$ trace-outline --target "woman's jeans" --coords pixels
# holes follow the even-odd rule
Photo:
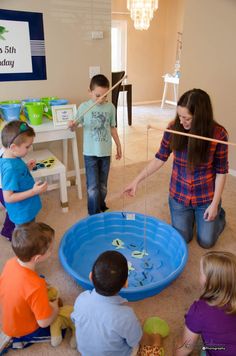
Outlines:
[[[210,204],[203,205],[194,207],[190,205],[191,206],[185,206],[177,202],[173,198],[169,197],[169,206],[171,215],[172,225],[183,237],[188,244],[193,238],[194,226],[195,222],[196,224],[197,240],[200,246],[204,248],[209,248],[213,246],[216,242],[219,236],[223,230],[225,226],[225,212],[220,203],[218,207],[218,213],[216,217],[213,221],[208,221],[204,220],[203,216],[205,211]]]
[[[84,156],[85,167],[86,173],[87,193],[88,207],[88,211],[89,215],[93,215],[107,210],[105,200],[107,193],[107,185],[108,177],[110,166],[110,156],[101,157],[93,156]]]

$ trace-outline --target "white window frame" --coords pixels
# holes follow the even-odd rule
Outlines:
[[[124,70],[127,74],[127,21],[125,20],[112,20],[111,39],[112,56],[111,54],[112,61],[111,66],[112,67],[112,71],[119,71]],[[115,28],[116,29],[118,34],[116,43],[114,43],[114,39],[112,39],[112,32]]]

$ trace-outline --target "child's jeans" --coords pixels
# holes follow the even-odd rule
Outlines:
[[[1,236],[2,235],[7,238],[7,239],[11,241],[12,237],[12,234],[15,227],[15,225],[9,218],[7,211],[6,210],[6,215],[1,232]],[[0,200],[1,204],[5,207],[5,203],[4,201],[2,189],[0,187]]]
[[[21,337],[15,337],[11,338],[8,345],[0,352],[0,356],[6,354],[9,350],[13,349],[15,349],[13,350],[26,348],[36,343],[40,343],[51,342],[51,337],[50,326],[43,328],[38,327],[38,329],[31,333]],[[65,337],[66,329],[62,329],[61,333],[63,338]]]
[[[85,168],[86,172],[87,193],[88,207],[88,211],[89,215],[93,215],[107,210],[105,200],[107,193],[107,185],[108,177],[110,166],[110,156],[101,157],[93,156],[88,156],[84,155]]]
[[[0,355],[4,355],[6,353],[11,349],[20,349],[25,348],[32,345],[32,344],[42,342],[51,342],[50,327],[45,327],[47,328],[39,328],[35,331],[27,335],[18,338],[16,337],[11,338],[11,339],[8,345],[1,351]]]

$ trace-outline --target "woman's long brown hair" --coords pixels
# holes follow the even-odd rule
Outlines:
[[[184,93],[180,98],[177,104],[179,106],[187,108],[189,112],[193,117],[192,118],[191,126],[190,130],[185,130],[179,119],[178,112],[171,128],[171,129],[176,130],[182,132],[189,132],[189,133],[207,137],[212,138],[214,129],[216,122],[213,117],[213,111],[211,101],[209,95],[204,91],[200,89],[193,89]],[[174,150],[181,151],[187,148],[188,166],[193,169],[198,165],[207,162],[207,155],[210,144],[210,142],[193,138],[172,134],[171,149]]]

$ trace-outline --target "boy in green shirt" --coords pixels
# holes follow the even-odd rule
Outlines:
[[[121,159],[122,155],[120,142],[115,124],[116,109],[112,103],[107,101],[107,97],[105,95],[100,101],[99,98],[102,97],[109,89],[109,81],[104,75],[100,74],[94,76],[91,80],[89,90],[90,88],[90,99],[79,106],[75,121],[70,122],[69,126],[72,130],[78,125],[83,125],[83,152],[85,165],[87,189],[88,211],[89,215],[93,215],[107,210],[108,208],[105,201],[107,193],[107,184],[110,166],[110,162],[112,150],[112,137],[116,145],[116,159]],[[91,110],[87,110],[91,107]]]

